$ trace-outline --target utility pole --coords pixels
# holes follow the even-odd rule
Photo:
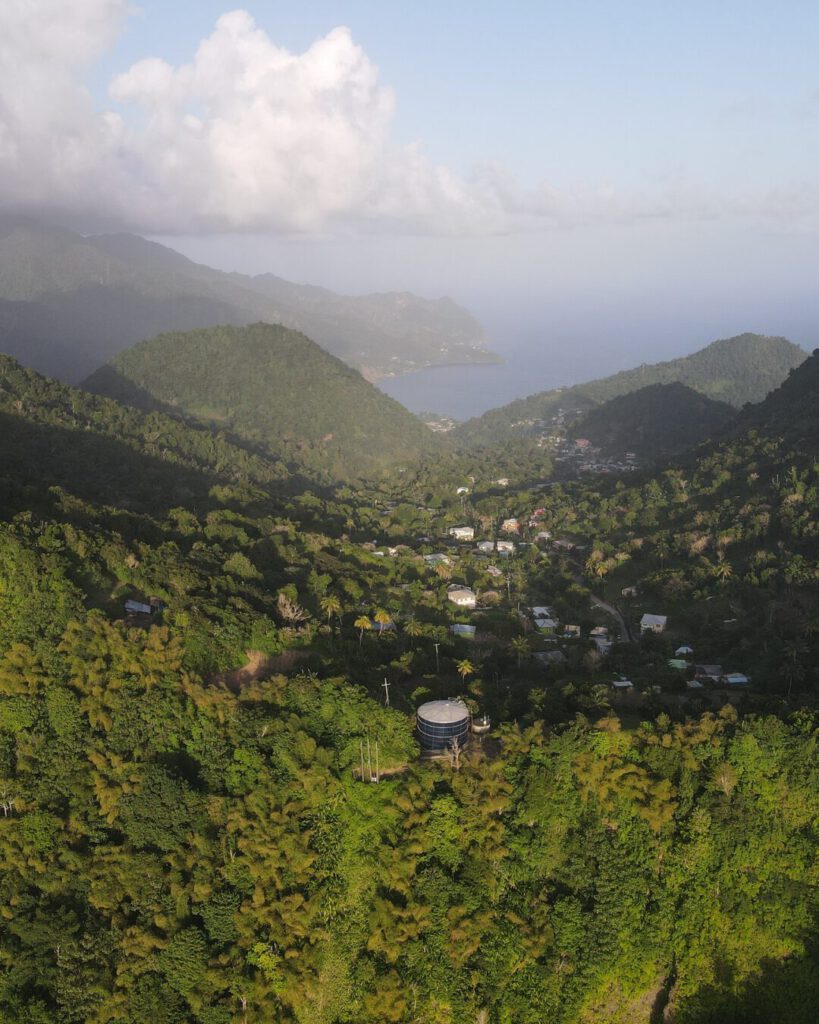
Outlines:
[[[435,641],[434,645],[436,658],[436,674],[440,674],[439,653],[439,643]]]
[[[385,706],[390,707],[389,689],[390,683],[389,685],[388,681],[386,677],[384,679],[383,687],[385,691]]]

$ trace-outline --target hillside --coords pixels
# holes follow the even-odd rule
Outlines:
[[[466,444],[485,444],[539,433],[559,409],[584,411],[611,399],[653,384],[680,383],[716,401],[724,402],[738,408],[749,402],[759,402],[807,357],[803,349],[783,338],[748,334],[714,342],[698,352],[669,361],[639,367],[573,387],[541,392],[490,411],[459,426],[452,434]]]
[[[570,439],[586,437],[606,455],[615,456],[628,451],[634,452],[642,463],[670,457],[711,438],[722,430],[736,415],[736,411],[727,403],[715,401],[680,383],[656,384],[619,396],[591,409],[572,424],[568,432]]]
[[[341,296],[324,289],[298,285],[267,274],[255,277],[224,273],[196,263],[163,246],[132,235],[83,236],[70,231],[15,218],[1,218],[0,223],[0,349],[40,371],[75,383],[129,345],[162,332],[196,329],[224,323],[239,325],[260,321],[280,323],[308,334],[327,350],[375,378],[438,363],[493,361],[483,329],[470,314],[448,299],[428,300],[403,292],[354,297]]]
[[[440,448],[443,442],[405,409],[303,335],[283,327],[260,323],[246,327],[220,327],[184,333],[164,334],[131,348],[89,377],[84,386],[91,391],[143,409],[158,409],[221,429],[254,448],[326,483],[374,472]]]

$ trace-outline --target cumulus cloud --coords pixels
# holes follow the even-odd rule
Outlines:
[[[112,110],[99,110],[82,81],[89,68],[113,44],[129,12],[125,0],[2,0],[0,7],[0,201],[8,207],[61,211],[150,232],[381,230],[444,233],[500,233],[574,224],[675,217],[713,217],[731,210],[743,215],[811,206],[814,196],[747,197],[731,205],[680,185],[653,196],[624,196],[607,187],[521,189],[498,165],[486,165],[466,179],[431,161],[419,145],[399,147],[390,142],[395,97],[380,81],[377,68],[344,28],[336,28],[298,55],[276,45],[245,10],[224,14],[187,64],[173,66],[157,58],[142,59],[112,81],[109,92]]]

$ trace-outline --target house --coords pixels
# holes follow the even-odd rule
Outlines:
[[[428,554],[423,556],[424,561],[429,565],[434,566],[441,564],[449,566],[451,564],[451,560],[445,553],[434,553],[432,554]]]
[[[499,554],[508,555],[515,553],[515,543],[512,541],[502,540],[498,540],[496,544],[496,549]]]
[[[590,637],[593,638],[608,639],[609,633],[608,627],[600,625],[592,628],[590,632]]]
[[[668,665],[672,668],[683,672],[687,670],[689,666],[688,662],[686,660],[673,658],[668,660]]]
[[[707,664],[699,664],[695,666],[695,676],[699,679],[708,681],[714,684],[718,684],[721,680],[723,675],[723,670],[721,665]]]
[[[704,689],[703,683],[696,679],[686,681],[686,685],[689,690],[699,690]]]
[[[641,632],[648,632],[661,633],[665,630],[667,622],[667,616],[646,613],[642,617],[640,621]]]
[[[456,495],[464,495],[469,493],[469,488],[465,486],[461,486],[456,489]]]
[[[694,654],[694,651],[692,647],[686,644],[684,644],[677,648],[675,652],[675,656],[678,657],[690,656]]]
[[[551,532],[547,530],[543,530],[538,532],[535,536],[536,541],[544,542],[550,540],[551,536]]]
[[[454,636],[466,639],[474,639],[476,634],[476,627],[472,625],[456,623],[449,628],[451,632]]]
[[[511,533],[515,533],[519,532],[520,526],[518,519],[515,517],[510,517],[502,521],[500,528],[501,532]]]
[[[509,483],[509,479],[506,477],[502,477],[495,480],[495,484],[502,487],[508,487]]]
[[[489,565],[485,570],[487,574],[493,577],[501,577],[503,574],[501,570],[497,567],[493,565]]]
[[[581,627],[578,625],[564,625],[564,636],[568,638],[581,638]]]
[[[729,686],[748,686],[751,680],[749,676],[739,672],[730,672],[725,675],[724,678],[725,683]]]
[[[125,611],[127,614],[152,615],[152,608],[150,604],[129,599],[125,601]]]
[[[534,620],[554,617],[555,613],[553,608],[546,606],[534,606],[531,610]]]
[[[470,541],[474,539],[475,532],[473,527],[469,526],[457,526],[449,528],[448,533],[449,536],[461,541]]]
[[[595,637],[593,640],[598,652],[601,656],[605,656],[609,654],[613,646],[612,641],[602,637]]]
[[[493,541],[486,540],[484,541],[480,541],[476,546],[476,550],[481,553],[487,554],[494,553],[495,549],[495,545]]]
[[[622,678],[612,681],[611,685],[617,690],[623,692],[629,692],[634,690],[633,683],[629,680]]]
[[[552,634],[558,629],[559,624],[558,620],[550,617],[544,618],[536,618],[534,621],[537,629],[542,632]]]
[[[474,591],[463,585],[457,584],[453,584],[448,587],[447,594],[447,599],[459,607],[470,608],[475,608],[477,603],[477,597]]]
[[[633,586],[628,586],[621,589],[621,596],[628,598],[636,598],[639,592],[637,585],[631,585]]]

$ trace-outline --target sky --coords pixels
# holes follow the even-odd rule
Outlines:
[[[819,343],[819,300],[814,296],[819,236],[819,9],[815,2],[591,2],[391,2],[229,3],[195,0],[4,0],[0,5],[0,208],[32,213],[84,230],[129,230],[148,235],[216,267],[279,275],[352,292],[392,289],[451,295],[480,315],[499,349],[539,348],[557,357],[571,345],[608,368],[688,352],[718,337],[749,330],[788,335],[809,348]]]

